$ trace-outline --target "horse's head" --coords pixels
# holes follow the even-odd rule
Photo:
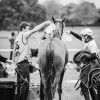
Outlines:
[[[85,50],[82,50],[78,52],[74,55],[73,59],[74,63],[81,67],[86,64],[87,64],[86,57],[87,55],[88,57],[92,55],[91,54],[90,52]]]
[[[56,26],[56,30],[53,32],[55,33],[54,37],[58,37],[60,40],[63,33],[64,26],[65,18],[61,19],[55,19],[53,16],[52,19],[54,23]]]

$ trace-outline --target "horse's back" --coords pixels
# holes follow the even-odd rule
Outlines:
[[[52,44],[53,44],[54,49],[55,53],[54,51],[55,55],[55,61],[56,59],[55,63],[58,59],[59,63],[63,62],[61,63],[64,64],[65,64],[67,61],[65,60],[68,60],[68,50],[67,50],[65,42],[62,41],[56,38],[55,38]],[[57,61],[57,63],[58,63],[58,62]],[[65,62],[65,63],[64,63],[64,62]]]
[[[45,63],[46,57],[46,52],[49,45],[52,45],[53,49],[53,58],[54,62],[57,62],[57,64],[60,63],[65,64],[65,61],[67,64],[68,58],[68,51],[66,47],[66,44],[62,41],[57,38],[53,38],[51,41],[51,39],[47,39],[42,42],[39,47],[38,52],[38,58],[44,60]]]

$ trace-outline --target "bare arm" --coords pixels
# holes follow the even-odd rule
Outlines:
[[[4,57],[0,55],[0,61],[2,62],[6,62],[7,58]]]
[[[28,31],[29,32],[25,32],[24,36],[27,38],[36,32],[40,31],[41,29],[51,24],[53,22],[50,21],[46,21],[38,25],[34,28],[33,29]]]

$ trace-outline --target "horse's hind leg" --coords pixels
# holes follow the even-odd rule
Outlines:
[[[43,89],[44,87],[42,81],[40,83],[40,100],[44,100],[44,94]]]
[[[58,86],[58,90],[59,100],[61,100],[62,88],[62,83],[64,75],[65,70],[64,68],[61,74],[60,80]]]
[[[55,78],[53,84],[51,86],[52,97],[54,98],[56,90],[57,84],[58,84],[60,79],[60,75],[59,74],[61,73],[57,72],[55,74]]]

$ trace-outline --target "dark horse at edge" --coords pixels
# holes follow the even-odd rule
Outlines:
[[[54,19],[54,17],[52,17],[52,19],[57,28],[56,32],[54,29],[54,34],[53,38],[49,38],[44,40],[40,45],[38,51],[38,57],[40,72],[40,100],[52,100],[54,99],[56,90],[58,90],[59,100],[61,100],[62,87],[62,83],[65,70],[65,65],[67,64],[68,60],[68,51],[64,42],[61,41],[61,37],[63,33],[64,23],[65,19]]]
[[[78,52],[74,55],[73,59],[74,63],[75,63],[79,66],[81,70],[80,75],[80,85],[81,91],[84,96],[85,100],[92,100],[90,99],[95,100],[100,100],[100,58],[98,57],[96,57],[98,58],[92,61],[86,61],[86,57],[85,56],[89,57],[90,55],[91,57],[91,53],[89,51],[85,50],[82,50]]]

